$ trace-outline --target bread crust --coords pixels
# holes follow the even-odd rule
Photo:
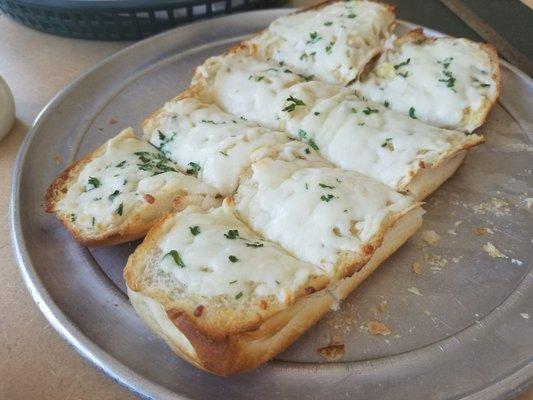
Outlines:
[[[71,221],[69,215],[63,212],[57,208],[58,203],[64,198],[71,184],[76,180],[87,164],[105,153],[108,141],[106,142],[80,160],[73,163],[58,175],[46,191],[43,207],[45,212],[54,214],[74,238],[78,242],[86,246],[94,247],[115,245],[128,242],[142,238],[155,223],[173,209],[179,210],[185,208],[189,203],[187,194],[176,194],[172,200],[172,208],[153,213],[153,209],[160,204],[151,204],[147,202],[138,207],[121,223],[116,226],[106,230],[90,233],[79,228]],[[117,135],[114,139],[136,138],[133,128],[126,128]],[[213,201],[213,205],[220,204],[221,200]]]
[[[284,350],[320,319],[339,301],[344,298],[376,269],[380,263],[405,242],[421,225],[421,216],[423,211],[417,206],[398,217],[384,234],[382,245],[358,271],[345,278],[332,283],[328,287],[310,294],[305,294],[296,299],[294,303],[270,316],[254,327],[222,335],[218,332],[214,334],[207,329],[202,329],[198,323],[199,319],[176,307],[167,309],[159,303],[159,322],[154,322],[154,314],[153,307],[149,314],[143,309],[145,305],[154,301],[149,294],[143,293],[136,284],[138,271],[143,267],[136,264],[140,259],[130,258],[124,274],[132,303],[139,314],[156,333],[163,337],[175,353],[199,368],[212,373],[225,376],[252,369],[272,358]]]

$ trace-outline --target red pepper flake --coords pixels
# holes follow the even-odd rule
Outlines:
[[[144,194],[143,197],[145,201],[151,204],[153,204],[155,202],[155,198],[152,195],[148,194]]]
[[[426,165],[424,161],[420,160],[418,163],[418,166],[423,169],[426,168]]]
[[[367,255],[371,254],[374,250],[373,246],[368,244],[362,247],[362,252],[366,255]]]
[[[204,306],[203,305],[199,305],[194,311],[194,316],[196,317],[200,317],[202,314],[204,310]]]
[[[267,301],[263,300],[261,300],[260,303],[260,308],[264,310],[266,310],[268,306],[268,305]]]
[[[315,288],[311,286],[310,287],[306,287],[305,290],[306,293],[308,294],[312,294],[316,292]]]

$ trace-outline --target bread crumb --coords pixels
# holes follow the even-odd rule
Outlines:
[[[507,256],[498,250],[492,243],[488,242],[484,245],[483,246],[483,250],[493,258],[508,258],[508,256]]]
[[[387,301],[383,300],[377,307],[378,311],[383,312],[387,311],[388,307]]]
[[[456,231],[453,229],[449,229],[451,230],[447,230],[447,233],[451,235],[457,235]]]
[[[476,228],[474,228],[473,231],[476,236],[482,236],[486,234],[487,232],[486,228],[480,227]]]
[[[327,360],[330,361],[335,361],[343,357],[345,353],[345,345],[343,344],[337,344],[332,342],[332,343],[325,347],[324,347],[317,349],[317,353]]]
[[[520,266],[523,265],[523,262],[517,259],[512,258],[511,261],[511,262]]]
[[[473,211],[477,214],[485,214],[489,213],[493,214],[497,216],[503,216],[509,214],[510,210],[508,204],[505,200],[496,198],[492,198],[490,202],[485,202],[472,206]]]
[[[415,274],[419,275],[422,275],[423,273],[422,265],[418,262],[414,262],[412,265],[412,270]]]
[[[372,335],[379,335],[386,336],[391,334],[391,330],[384,324],[378,321],[374,320],[370,321],[366,324],[369,331]]]
[[[528,210],[529,209],[530,209],[533,204],[533,198],[525,198],[523,201],[525,204]]]
[[[521,317],[525,319],[529,319],[530,317],[531,316],[527,313],[520,313]]]
[[[62,163],[63,161],[63,159],[61,155],[60,154],[56,154],[54,157],[54,161],[56,165],[58,165]]]
[[[417,288],[413,286],[414,287],[411,287],[407,289],[409,292],[419,296],[423,296],[422,295],[418,288]]]
[[[438,242],[441,238],[434,230],[426,230],[428,231],[423,231],[421,234],[421,239],[427,243],[431,245],[432,245]]]
[[[463,221],[461,220],[456,221],[454,222],[454,226],[456,227],[463,223]]]
[[[111,116],[109,123],[110,124],[112,125],[117,123],[118,122],[116,118],[112,117]]]

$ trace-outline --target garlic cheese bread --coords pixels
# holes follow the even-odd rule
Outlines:
[[[422,121],[435,126],[471,132],[484,122],[491,108],[496,102],[500,89],[500,76],[498,55],[495,49],[487,44],[476,43],[466,39],[446,38],[426,38],[421,29],[410,32],[396,41],[395,45],[383,53],[371,70],[363,76],[352,86],[366,98],[383,104],[387,103],[390,108],[406,115],[413,114]]]
[[[410,210],[419,206],[415,201],[372,179],[355,172],[337,168],[315,156],[304,143],[292,142],[258,155],[258,160],[253,163],[249,176],[242,181],[234,197],[236,210],[241,218],[265,237],[278,243],[299,259],[321,266],[328,275],[337,278],[344,278],[362,267],[381,244],[383,231]]]
[[[171,101],[145,121],[143,125],[144,135],[153,145],[157,147],[183,171],[195,171],[199,179],[214,186],[225,196],[229,196],[236,190],[240,176],[251,164],[251,156],[255,150],[261,147],[285,143],[290,140],[285,133],[270,130],[222,111],[219,107],[209,101],[201,87],[190,88],[177,98]]]
[[[213,99],[225,110],[273,129],[284,130],[293,138],[306,142],[330,161],[341,168],[358,172],[373,178],[397,190],[411,194],[420,200],[427,196],[452,174],[460,164],[468,149],[482,142],[482,137],[430,126],[418,121],[416,115],[406,116],[387,109],[384,105],[360,99],[347,88],[315,81],[309,81],[285,68],[275,67],[245,55],[238,51],[223,57],[213,57],[197,70],[194,81],[208,86]]]
[[[124,274],[130,299],[137,312],[154,331],[164,338],[174,351],[198,367],[217,374],[226,375],[255,367],[279,353],[329,310],[335,299],[323,289],[328,285],[329,279],[319,267],[296,259],[279,246],[260,237],[235,217],[231,207],[225,205],[207,212],[196,207],[190,207],[179,213],[172,214],[154,227],[129,259]],[[305,300],[304,304],[313,304],[313,314],[308,309],[304,319],[295,315],[301,307],[301,299],[314,292],[313,300]]]
[[[178,172],[175,165],[153,146],[136,138],[133,129],[129,128],[123,131],[87,156],[69,167],[52,183],[47,192],[45,200],[45,210],[54,214],[80,243],[92,246],[116,244],[141,238],[155,222],[166,213],[175,209],[182,209],[191,203],[206,208],[220,205],[221,197],[216,189],[192,176]]]
[[[368,1],[351,0],[342,2],[327,2],[303,11],[278,18],[264,31],[246,42],[255,55],[274,64],[290,67],[301,73],[312,75],[321,81],[345,85],[354,80],[370,60],[381,51],[386,40],[390,37],[395,25],[394,8],[385,4]]]

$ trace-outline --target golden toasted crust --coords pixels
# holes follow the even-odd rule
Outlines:
[[[272,358],[285,349],[328,312],[339,301],[347,296],[352,290],[372,273],[379,265],[384,260],[406,241],[420,227],[422,211],[420,207],[416,207],[395,220],[386,233],[380,246],[367,263],[349,277],[334,282],[326,288],[297,298],[294,303],[263,319],[260,323],[237,332],[223,334],[202,328],[199,322],[204,316],[197,317],[177,308],[166,308],[159,303],[154,307],[154,301],[149,295],[136,291],[134,271],[142,267],[132,265],[129,260],[125,275],[131,300],[138,313],[153,330],[165,339],[175,353],[203,370],[220,375],[228,375],[252,369]],[[151,309],[146,307],[152,303]]]
[[[107,142],[83,158],[66,168],[52,183],[47,190],[44,201],[44,210],[49,213],[54,213],[56,217],[67,229],[78,242],[87,246],[106,246],[129,242],[143,237],[150,228],[163,216],[174,209],[179,210],[183,209],[191,202],[207,196],[198,195],[194,198],[185,193],[177,193],[173,195],[170,204],[162,204],[159,200],[152,203],[145,202],[130,213],[122,223],[113,227],[89,232],[78,227],[71,220],[69,214],[58,209],[57,205],[65,196],[69,188],[77,179],[87,164],[105,153]],[[114,139],[136,138],[135,133],[132,128],[127,128],[118,134]],[[212,199],[214,205],[220,204],[221,200]]]

